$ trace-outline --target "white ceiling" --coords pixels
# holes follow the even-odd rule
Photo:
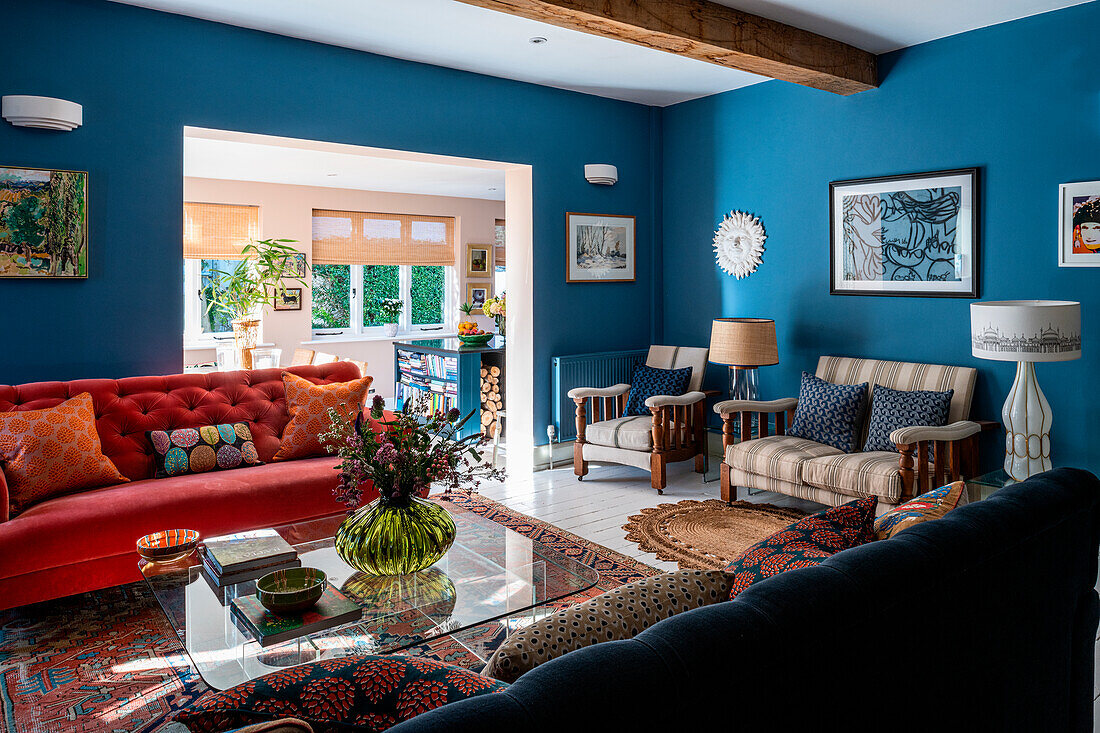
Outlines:
[[[394,57],[652,105],[663,106],[764,81],[763,77],[467,5],[453,0],[112,0]],[[1080,3],[1088,0],[797,0],[718,0],[719,2],[850,43],[865,50],[880,53]],[[532,36],[544,36],[549,42],[537,45],[528,42]]]
[[[184,176],[191,177],[251,181],[270,183],[496,200],[505,200],[504,170],[406,159],[414,156],[382,157],[369,148],[246,134],[188,128],[184,140]]]

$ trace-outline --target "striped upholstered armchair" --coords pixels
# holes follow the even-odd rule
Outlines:
[[[829,356],[820,357],[815,376],[840,386],[868,383],[869,392],[858,444],[863,446],[873,392],[879,385],[902,391],[927,390],[941,392],[953,390],[944,426],[912,426],[893,430],[889,437],[898,451],[844,452],[832,446],[788,435],[799,400],[792,398],[767,401],[728,400],[715,405],[714,410],[723,417],[724,460],[721,469],[721,495],[726,502],[736,498],[736,486],[772,491],[832,506],[869,496],[877,496],[879,515],[928,490],[965,477],[973,477],[978,469],[978,433],[996,427],[996,423],[968,420],[977,373],[974,368]]]

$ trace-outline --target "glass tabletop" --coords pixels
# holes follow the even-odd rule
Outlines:
[[[232,598],[255,594],[255,580],[218,588],[202,573],[195,554],[174,564],[141,563],[142,574],[205,682],[218,691],[286,667],[317,660],[359,654],[382,654],[395,652],[484,623],[514,616],[595,586],[599,578],[597,570],[450,502],[446,504],[457,525],[456,543],[435,566],[410,576],[376,577],[355,571],[338,557],[332,538],[343,516],[313,520],[274,528],[296,549],[303,566],[324,569],[331,584],[364,608],[359,621],[328,629],[281,644],[262,648],[230,612]]]
[[[1018,482],[1001,469],[966,480],[967,489],[969,501],[978,501],[986,499],[1000,489]]]

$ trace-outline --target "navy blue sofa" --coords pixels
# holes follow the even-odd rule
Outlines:
[[[842,552],[818,567],[791,571],[755,585],[735,600],[689,611],[656,624],[632,640],[603,643],[564,655],[523,675],[506,692],[449,704],[391,729],[393,733],[442,732],[691,731],[1024,731],[1046,733],[1092,730],[1094,646],[1098,623],[1097,577],[1099,480],[1086,471],[1059,468],[887,539]]]

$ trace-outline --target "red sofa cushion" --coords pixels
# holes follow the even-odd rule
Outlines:
[[[244,371],[105,379],[78,380],[69,382],[48,382],[0,386],[0,411],[39,409],[54,406],[83,392],[91,392],[97,427],[103,450],[123,475],[133,481],[151,478],[155,471],[151,445],[145,435],[146,430],[169,430],[239,422],[248,422],[261,460],[269,462],[278,449],[282,433],[289,419],[281,374],[285,371],[304,377],[318,385],[359,379],[359,367],[348,362],[335,362],[329,364]]]
[[[136,540],[149,532],[175,527],[197,529],[203,537],[281,524],[340,512],[344,508],[331,495],[339,477],[334,456],[269,464],[230,471],[188,475],[164,479],[150,479],[63,496],[34,505],[14,519],[0,525],[0,579],[122,554],[128,557],[137,580]]]

